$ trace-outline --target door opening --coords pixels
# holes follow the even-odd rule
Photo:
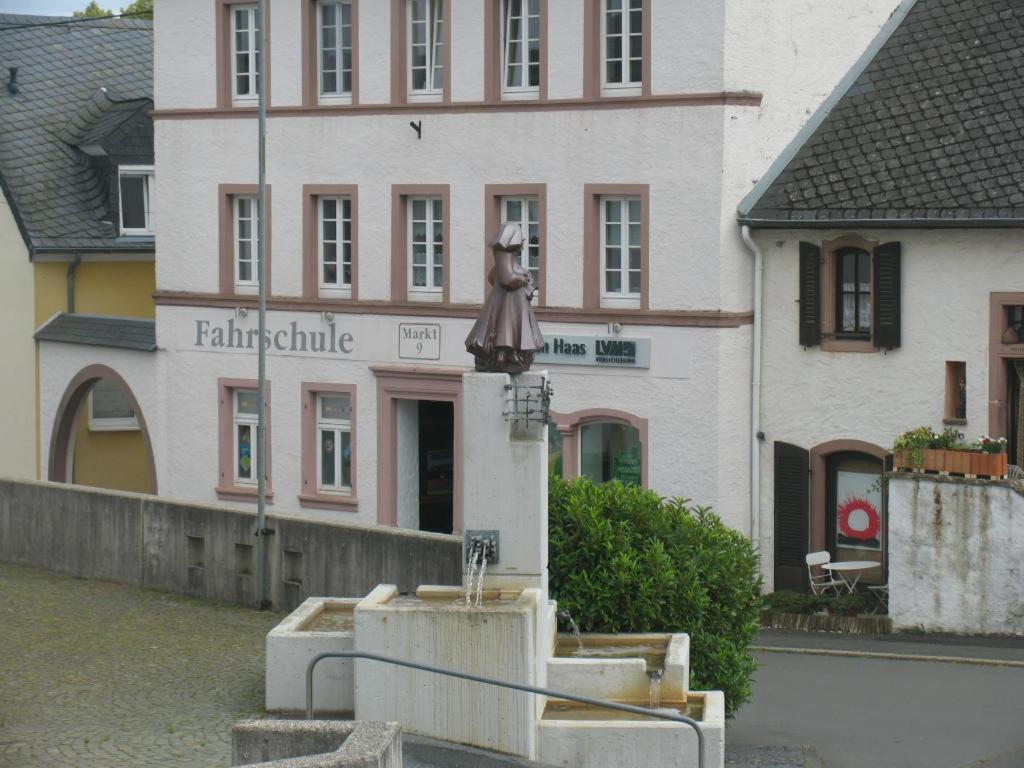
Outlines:
[[[1007,416],[1006,430],[1008,459],[1010,463],[1019,466],[1024,459],[1024,454],[1021,450],[1021,431],[1020,427],[1021,411],[1020,405],[1021,393],[1021,378],[1019,361],[1014,359],[1008,359],[1005,364],[1006,368],[1007,384],[1006,412]]]
[[[826,546],[834,561],[871,561],[880,563],[882,567],[863,570],[859,583],[876,585],[887,583],[887,525],[886,502],[882,478],[883,462],[876,457],[856,452],[842,452],[830,455],[827,461],[828,477],[826,517]]]
[[[454,405],[451,401],[403,400],[397,400],[397,479],[397,521],[399,526],[416,530],[449,534],[453,532],[455,487],[454,460]]]

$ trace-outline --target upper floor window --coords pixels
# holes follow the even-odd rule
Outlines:
[[[428,301],[441,301],[443,296],[444,276],[444,242],[443,199],[439,197],[412,197],[408,199],[409,223],[409,298]]]
[[[258,98],[258,78],[260,50],[259,43],[261,37],[257,22],[257,5],[238,5],[231,8],[232,82],[232,98],[237,101],[254,100]]]
[[[871,332],[871,254],[859,248],[841,248],[836,253],[836,333],[869,337]]]
[[[320,271],[320,288],[325,291],[350,295],[352,284],[352,209],[351,198],[344,196],[323,196],[318,198],[318,247]]]
[[[503,92],[505,96],[531,95],[539,92],[540,82],[540,0],[502,0],[503,12]]]
[[[351,99],[353,72],[352,37],[352,7],[351,0],[322,0],[318,3],[319,71],[319,93],[322,98],[329,100],[333,97],[340,101]]]
[[[237,288],[258,288],[257,254],[258,238],[258,210],[256,196],[238,195],[233,198],[234,216],[234,248],[235,282]]]
[[[154,209],[154,174],[152,166],[121,166],[119,170],[119,192],[120,228],[123,235],[151,235],[154,231],[153,213]]]
[[[524,247],[519,253],[520,262],[531,273],[535,287],[540,290],[540,206],[538,198],[533,196],[526,197],[517,196],[513,197],[501,197],[501,220],[520,224],[524,237]]]
[[[352,488],[351,468],[352,452],[351,423],[351,403],[349,394],[337,393],[322,393],[317,395],[317,486],[319,491],[350,493]]]
[[[443,93],[444,81],[443,36],[443,0],[407,0],[408,30],[409,95],[430,100],[439,99]]]
[[[249,389],[232,389],[234,436],[233,454],[235,461],[234,482],[239,485],[257,484],[257,460],[258,442],[257,437],[258,415],[258,391]]]
[[[601,38],[603,45],[603,87],[611,92],[640,95],[643,82],[643,4],[644,0],[602,0],[603,10],[601,17]]]
[[[643,227],[641,197],[606,196],[601,198],[601,243],[602,303],[608,306],[640,307],[643,261],[642,255]]]

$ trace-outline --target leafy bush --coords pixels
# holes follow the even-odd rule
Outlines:
[[[755,664],[748,649],[758,629],[762,601],[758,559],[748,538],[726,526],[709,508],[687,506],[687,500],[661,498],[652,491],[615,482],[597,486],[585,477],[569,481],[552,475],[549,494],[550,589],[560,608],[569,610],[583,632],[686,632],[690,635],[693,688],[722,689],[730,716],[749,698]]]
[[[825,603],[828,607],[831,613],[843,615],[856,615],[869,611],[873,606],[873,599],[868,595],[860,593],[851,593],[837,596],[830,599]]]
[[[808,614],[818,611],[821,604],[819,598],[812,594],[805,594],[790,590],[781,590],[764,596],[765,612],[772,613]]]

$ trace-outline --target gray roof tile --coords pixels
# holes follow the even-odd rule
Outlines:
[[[156,350],[155,325],[154,320],[81,314],[59,313],[36,331],[35,336],[37,340],[146,351]]]
[[[1019,136],[1024,125],[1024,4],[1015,0],[920,0],[792,159],[741,218],[748,221],[815,222],[916,220],[941,222],[967,219],[1024,220],[1024,199],[1020,188],[1024,173],[1024,143]]]
[[[125,246],[117,239],[108,208],[109,174],[80,148],[102,141],[151,108],[153,54],[152,21],[117,19],[24,28],[16,25],[61,20],[55,17],[0,14],[0,161],[0,180],[33,250],[117,249]],[[19,94],[11,96],[5,86],[9,67],[18,67]],[[151,127],[147,136],[133,137],[152,160]]]

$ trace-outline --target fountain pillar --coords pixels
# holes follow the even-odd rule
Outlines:
[[[474,537],[478,540],[497,534],[497,562],[487,562],[484,584],[489,589],[540,589],[545,602],[547,597],[548,535],[548,464],[547,427],[542,420],[540,397],[541,387],[548,378],[546,371],[528,371],[515,377],[502,373],[471,372],[464,375],[462,397],[463,419],[462,450],[464,458],[462,493],[464,516],[464,539],[463,564],[467,568]]]

